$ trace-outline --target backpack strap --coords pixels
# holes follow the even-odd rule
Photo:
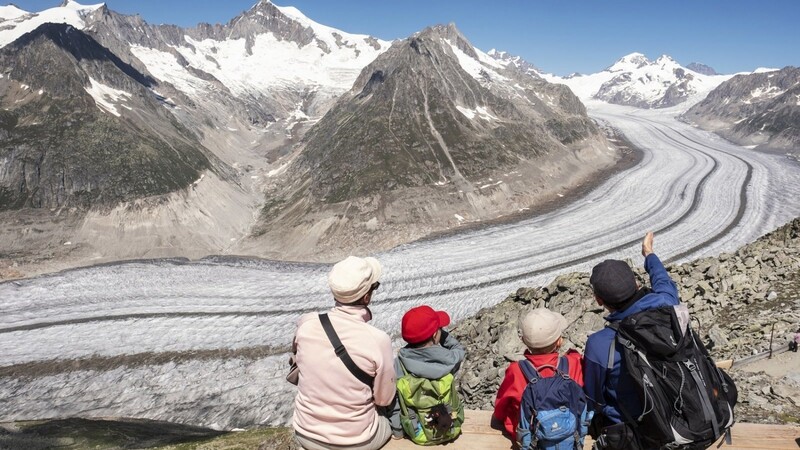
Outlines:
[[[557,367],[558,372],[560,372],[562,376],[567,376],[565,377],[570,378],[569,374],[570,374],[569,368],[570,368],[568,359],[564,356],[559,356],[558,360]]]
[[[335,351],[336,356],[340,359],[351,373],[360,381],[372,389],[374,382],[374,377],[369,375],[356,365],[348,353],[346,349],[336,333],[329,318],[327,313],[318,314],[320,321],[327,336]]]
[[[614,331],[615,335],[612,339],[610,343],[609,351],[608,355],[607,366],[606,366],[608,370],[612,370],[614,366],[615,358],[615,351],[616,343],[619,327],[619,323],[612,323],[610,322],[605,325]]]
[[[526,358],[517,362],[525,378],[528,383],[535,382],[540,378],[538,371],[529,360]]]
[[[608,354],[607,367],[608,370],[612,370],[614,366],[615,359],[615,355],[616,339],[612,339],[610,343],[609,350]]]

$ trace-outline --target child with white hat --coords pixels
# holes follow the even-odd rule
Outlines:
[[[539,372],[540,376],[547,377],[554,375],[553,369],[545,366],[555,367],[558,365],[559,351],[563,343],[562,335],[568,324],[565,318],[560,314],[545,308],[537,308],[527,313],[521,320],[519,324],[521,338],[527,349],[524,353],[524,357],[536,368],[541,368]],[[507,369],[497,394],[493,416],[494,421],[501,423],[504,430],[511,438],[515,436],[520,417],[520,403],[522,395],[528,383],[520,367],[518,362],[512,362]],[[582,356],[576,349],[569,349],[564,356],[569,364],[569,376],[583,387]]]

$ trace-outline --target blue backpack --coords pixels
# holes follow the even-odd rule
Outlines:
[[[583,390],[569,375],[569,361],[564,357],[558,357],[558,368],[547,365],[537,368],[527,359],[521,360],[518,364],[528,383],[522,395],[520,407],[520,420],[516,432],[517,442],[521,450],[583,450],[583,443],[594,411],[587,411],[587,401]],[[556,372],[553,376],[544,378],[539,375],[539,370],[546,367],[552,369]]]

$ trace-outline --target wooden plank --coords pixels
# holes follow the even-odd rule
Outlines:
[[[723,444],[718,448],[726,450],[800,450],[800,426],[782,425],[736,423],[732,429],[732,445]],[[466,410],[465,415],[465,422],[462,428],[463,434],[455,441],[444,446],[445,450],[477,449],[484,450],[512,450],[512,441],[504,437],[500,431],[491,427],[491,411]],[[408,440],[391,440],[384,448],[390,450],[422,449]],[[585,442],[584,450],[590,450],[593,442],[588,436]],[[712,448],[717,448],[716,443]]]
[[[730,360],[726,360],[718,361],[716,363],[716,367],[726,370],[731,368],[733,364],[733,359],[728,359]]]

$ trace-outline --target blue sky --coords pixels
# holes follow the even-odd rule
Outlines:
[[[430,25],[453,22],[476,47],[485,51],[495,48],[519,55],[545,71],[563,75],[573,72],[590,73],[602,70],[624,55],[637,51],[653,59],[666,53],[682,64],[701,62],[711,66],[721,73],[750,71],[758,67],[800,66],[800,0],[784,0],[760,2],[749,0],[678,0],[658,2],[643,0],[505,0],[501,1],[445,0],[274,0],[277,5],[296,7],[313,20],[348,32],[368,34],[384,39],[404,38]],[[200,22],[225,23],[254,4],[258,0],[108,0],[107,4],[115,11],[128,14],[139,13],[149,22],[192,26]],[[15,4],[24,10],[35,11],[58,5],[60,0],[16,0]],[[96,3],[84,0],[79,3]]]

